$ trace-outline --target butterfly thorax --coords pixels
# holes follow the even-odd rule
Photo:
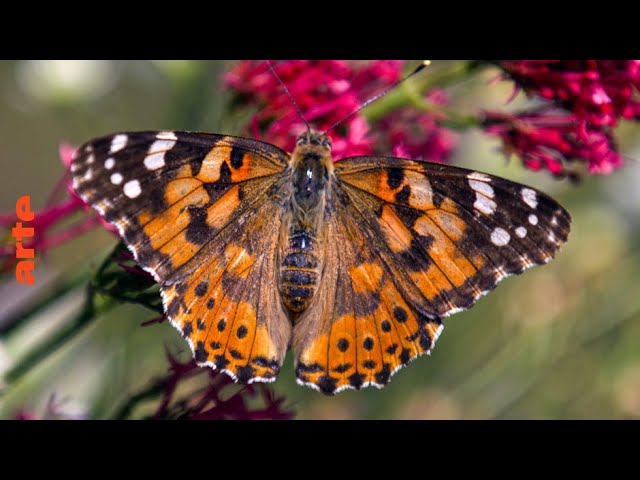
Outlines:
[[[284,304],[289,311],[295,314],[301,313],[311,304],[321,277],[324,253],[324,221],[326,199],[330,190],[333,167],[330,138],[323,134],[309,131],[297,138],[297,146],[291,157],[291,194],[288,207],[288,213],[282,226],[281,241],[279,286]]]

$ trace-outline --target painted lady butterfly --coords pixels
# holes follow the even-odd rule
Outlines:
[[[198,364],[219,369],[241,382],[274,381],[289,347],[294,350],[297,382],[330,394],[349,388],[383,387],[397,370],[421,354],[430,352],[443,328],[441,318],[470,307],[502,279],[551,260],[570,232],[570,216],[557,202],[534,189],[490,175],[451,166],[389,157],[354,157],[332,162],[330,137],[310,130],[298,137],[296,149],[291,155],[273,145],[251,139],[205,133],[163,131],[114,134],[93,140],[79,148],[71,166],[76,191],[109,222],[115,225],[139,264],[160,283],[166,314],[186,339]]]

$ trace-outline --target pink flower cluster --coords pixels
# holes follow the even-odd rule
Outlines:
[[[325,130],[355,110],[367,99],[400,79],[404,62],[388,60],[362,62],[348,61],[300,61],[273,62],[274,69],[287,87],[308,123],[318,130]],[[332,132],[333,156],[337,159],[355,155],[384,154],[408,155],[414,158],[445,161],[453,149],[455,138],[452,133],[439,127],[434,116],[407,108],[394,112],[381,121],[371,126],[361,114],[353,115]],[[296,111],[277,80],[270,71],[266,62],[241,61],[225,77],[225,83],[247,103],[257,104],[258,108],[251,122],[252,131],[247,132],[258,138],[263,134],[266,140],[290,151],[294,148],[295,137],[305,130],[304,123]],[[430,92],[440,102],[446,102],[446,97],[437,92]]]
[[[614,127],[618,124],[619,118],[640,120],[640,102],[637,98],[637,92],[640,88],[640,60],[523,60],[501,62],[502,69],[530,95],[536,95],[555,102],[593,126],[607,126]]]
[[[502,140],[505,152],[517,154],[528,168],[535,170],[544,168],[557,175],[571,174],[567,162],[585,161],[591,174],[608,174],[623,164],[622,156],[618,151],[612,132],[621,119],[640,120],[640,102],[637,95],[640,90],[640,60],[521,60],[517,61],[504,61],[499,64],[505,73],[510,78],[531,97],[539,99],[542,103],[533,110],[510,115],[505,113],[487,112],[485,116],[486,131]]]
[[[93,212],[89,206],[80,198],[73,188],[69,170],[75,148],[69,145],[61,144],[59,151],[60,158],[66,170],[64,174],[59,180],[49,196],[46,207],[39,211],[35,212],[35,218],[30,224],[36,233],[24,247],[35,250],[38,254],[44,254],[48,250],[71,240],[100,225],[115,233],[115,228],[107,223]],[[0,273],[6,273],[15,267],[14,245],[0,245]],[[55,231],[57,226],[73,215],[82,211],[86,212],[85,216],[77,222],[61,230]],[[0,228],[10,228],[17,220],[15,214],[0,214]],[[64,198],[59,200],[59,196]]]

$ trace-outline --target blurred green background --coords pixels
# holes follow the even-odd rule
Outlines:
[[[395,375],[385,390],[369,389],[327,397],[295,384],[291,354],[273,387],[295,410],[299,419],[341,418],[450,419],[521,418],[640,418],[640,162],[640,128],[626,123],[617,132],[622,152],[628,157],[624,168],[608,177],[586,177],[577,185],[526,170],[515,160],[508,163],[498,151],[499,143],[476,131],[463,132],[453,163],[527,183],[556,197],[574,217],[571,238],[553,263],[510,278],[470,310],[450,317],[431,357],[423,356]],[[220,75],[231,62],[187,61],[0,61],[0,213],[10,213],[20,195],[31,195],[33,208],[42,208],[52,187],[64,171],[57,154],[60,142],[76,144],[113,131],[157,129],[188,129],[237,134],[248,115],[228,114],[228,96],[220,86]],[[142,307],[123,305],[102,317],[15,383],[1,386],[0,418],[11,418],[21,409],[40,415],[53,394],[68,414],[106,419],[120,402],[166,371],[164,348],[187,355],[189,349],[169,323],[144,327],[139,324],[156,316]],[[6,277],[0,282],[0,326],[50,290],[96,268],[117,242],[105,231],[98,229],[37,259],[35,288],[27,288]],[[47,335],[64,325],[80,307],[84,289],[80,285],[0,339],[0,375]],[[508,82],[489,84],[498,71],[488,69],[450,88],[456,110],[472,114],[481,108],[512,109],[525,102],[521,94],[513,104],[505,105],[513,86]],[[133,417],[143,416],[153,405],[141,405]],[[442,62],[433,62],[432,72],[447,66]]]

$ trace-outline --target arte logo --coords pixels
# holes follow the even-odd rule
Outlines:
[[[25,227],[22,222],[30,222],[34,220],[35,214],[30,209],[30,196],[22,196],[16,203],[16,214],[19,220],[12,229],[12,235],[16,242],[16,259],[19,260],[16,267],[16,278],[20,284],[34,285],[34,280],[32,272],[35,270],[34,257],[35,252],[33,248],[25,248],[23,239],[28,239],[32,238],[35,232],[33,227]]]

